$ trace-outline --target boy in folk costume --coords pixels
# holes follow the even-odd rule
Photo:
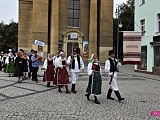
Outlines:
[[[92,54],[90,63],[88,65],[88,70],[89,80],[87,90],[86,89],[87,94],[84,96],[87,96],[87,98],[90,102],[90,100],[89,96],[92,94],[93,94],[95,99],[94,101],[96,104],[100,104],[100,103],[97,99],[97,95],[100,95],[101,94],[102,78],[101,73],[101,69],[100,64],[97,58],[97,55],[96,54]]]
[[[53,83],[53,84],[57,85],[59,89],[58,88],[58,92],[62,93],[61,88],[63,86],[65,86],[66,90],[66,94],[67,92],[69,95],[70,91],[68,90],[69,78],[67,68],[67,64],[64,52],[61,51],[59,54],[59,56],[56,60],[55,62],[56,74],[55,79]]]
[[[69,56],[67,62],[67,64],[70,64],[70,74],[72,85],[71,91],[74,93],[78,92],[75,90],[76,83],[78,79],[78,74],[80,71],[80,67],[84,72],[84,63],[80,55],[76,54],[78,53],[78,49],[74,48],[73,51],[73,55]]]
[[[47,87],[50,87],[50,82],[53,82],[55,78],[54,75],[55,77],[54,64],[54,60],[51,53],[49,53],[47,59],[46,58],[43,65],[43,69],[44,67],[46,71],[44,72],[44,76],[43,81],[46,82],[47,82]]]
[[[13,54],[14,53],[9,53],[8,57],[5,59],[5,64],[7,65],[6,72],[7,73],[8,73],[10,77],[11,75],[14,76],[15,70],[15,58]]]
[[[108,73],[110,82],[109,83],[110,87],[108,91],[107,98],[108,99],[113,100],[115,99],[111,97],[112,90],[114,91],[119,101],[121,101],[125,99],[123,98],[122,98],[119,92],[119,90],[117,82],[117,74],[119,67],[120,65],[121,67],[121,62],[120,64],[119,59],[115,59],[115,54],[113,50],[110,50],[109,52],[109,56],[110,56],[108,60],[105,62],[105,72],[106,72]]]

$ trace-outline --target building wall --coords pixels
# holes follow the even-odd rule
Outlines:
[[[33,13],[33,1],[31,0],[19,0],[19,15],[18,30],[18,48],[20,49],[24,49],[26,51],[30,51],[32,40],[32,29]]]
[[[138,4],[140,3],[139,0],[135,0],[135,24],[136,22],[135,27],[135,31],[140,31],[142,30],[138,27],[142,26],[140,24],[140,20],[145,19],[145,31],[146,31],[144,36],[142,36],[142,39],[141,46],[147,46],[147,71],[152,72],[152,68],[154,65],[154,48],[151,44],[150,46],[150,42],[153,42],[153,36],[155,36],[160,35],[159,33],[156,33],[156,14],[159,13],[160,13],[160,9],[158,5],[160,4],[160,1],[150,0],[146,0],[146,3],[142,5]]]
[[[98,10],[97,9],[97,1],[99,0],[80,0],[80,24],[78,28],[72,28],[67,26],[67,10],[68,12],[67,3],[68,5],[67,0],[51,0],[51,10],[49,14],[49,0],[19,0],[19,7],[20,5],[19,14],[19,36],[18,42],[19,40],[19,45],[18,47],[23,49],[29,52],[31,48],[38,50],[38,46],[34,44],[34,40],[39,40],[45,42],[45,47],[43,47],[43,51],[45,58],[49,50],[52,54],[56,54],[57,51],[59,47],[59,41],[63,41],[63,49],[66,50],[67,39],[67,35],[71,33],[71,32],[75,32],[78,33],[79,37],[79,44],[82,49],[82,45],[84,39],[85,40],[89,41],[89,59],[92,53],[97,53],[97,49],[99,49],[99,58],[101,62],[105,62],[108,56],[108,50],[112,49],[113,44],[113,0],[101,0],[100,3],[100,13],[99,13],[97,14]],[[99,16],[100,24],[100,34],[99,39],[97,37],[97,15],[101,15]],[[99,41],[99,48],[97,48],[97,41],[98,39]],[[50,30],[50,34],[48,34],[48,30]],[[81,48],[81,52],[82,54],[82,50]],[[50,21],[50,23],[47,22]]]

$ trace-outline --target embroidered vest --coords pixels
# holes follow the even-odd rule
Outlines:
[[[75,69],[75,60],[73,55],[71,55],[71,59],[73,59],[73,61],[71,65],[70,66],[71,69]],[[80,57],[81,56],[77,55],[78,67],[80,70]]]
[[[113,61],[110,57],[109,59],[110,63],[110,72],[114,72],[117,71],[117,63],[115,59]]]

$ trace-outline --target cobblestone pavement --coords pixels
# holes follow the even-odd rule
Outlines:
[[[150,115],[151,111],[160,111],[160,81],[155,81],[142,76],[142,77],[129,74],[125,74],[122,70],[119,74],[118,82],[121,95],[126,98],[123,103],[119,103],[113,92],[112,96],[117,100],[112,101],[106,99],[106,95],[108,88],[108,77],[103,77],[102,95],[98,97],[98,98],[101,103],[100,105],[95,104],[93,100],[95,99],[91,95],[91,101],[87,101],[85,96],[85,92],[88,82],[88,77],[86,73],[81,73],[76,87],[78,92],[76,94],[70,93],[72,94],[65,94],[65,90],[63,87],[63,93],[58,93],[58,90],[56,86],[53,86],[49,88],[46,87],[45,83],[42,82],[42,77],[39,77],[39,83],[35,83],[29,79],[24,81],[21,83],[17,83],[17,77],[8,77],[8,75],[4,73],[0,72],[0,120],[160,120],[160,116],[154,117]],[[42,74],[42,70],[39,74]]]

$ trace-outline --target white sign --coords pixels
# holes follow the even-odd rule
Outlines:
[[[37,40],[35,40],[35,44],[41,46],[45,46],[45,43],[41,41]]]
[[[71,33],[70,37],[72,38],[70,39],[77,39],[78,38],[78,34],[76,33]]]

